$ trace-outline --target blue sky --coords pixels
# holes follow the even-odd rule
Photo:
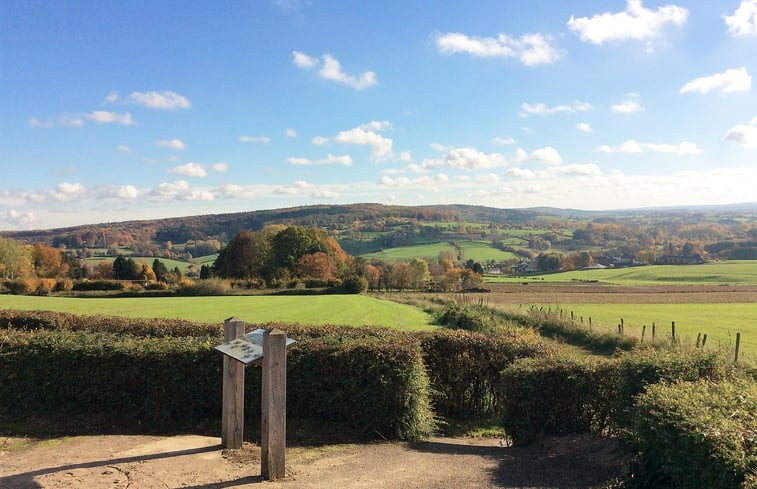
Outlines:
[[[683,1],[420,1],[354,2],[309,0],[205,1],[2,1],[0,13],[0,231],[334,203],[438,204],[459,203],[508,208],[539,206],[606,209],[757,201],[757,94],[751,80],[757,72],[757,0]]]

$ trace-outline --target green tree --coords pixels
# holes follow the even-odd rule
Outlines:
[[[154,259],[152,265],[152,269],[155,275],[156,281],[167,283],[171,282],[170,278],[170,272],[166,266],[162,261],[158,259]]]
[[[537,256],[536,263],[538,269],[544,272],[550,273],[551,272],[556,272],[560,270],[562,265],[562,259],[561,255],[554,253],[542,253]]]
[[[0,237],[0,277],[7,279],[14,279],[32,273],[32,263],[30,250],[21,243],[13,239]]]

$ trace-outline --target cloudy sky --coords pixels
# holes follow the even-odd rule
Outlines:
[[[0,230],[61,227],[70,225],[332,203],[378,202],[390,204],[468,203],[507,208],[539,206],[603,209],[757,201],[757,86],[757,0],[646,1],[587,0],[397,1],[356,2],[309,0],[183,1],[61,1],[3,0],[0,4]]]

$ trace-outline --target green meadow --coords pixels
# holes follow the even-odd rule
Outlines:
[[[672,304],[585,304],[538,304],[545,309],[564,310],[564,317],[570,317],[571,310],[577,322],[583,316],[586,327],[591,316],[593,329],[617,332],[617,326],[623,319],[625,335],[641,337],[643,326],[646,325],[646,340],[651,339],[651,328],[653,321],[656,325],[656,335],[658,339],[671,336],[672,322],[676,323],[676,335],[683,340],[695,342],[698,333],[708,334],[707,346],[722,346],[729,349],[734,347],[736,332],[741,333],[741,351],[753,359],[757,358],[757,304],[752,303]]]
[[[365,259],[378,259],[386,261],[406,261],[415,258],[423,258],[435,261],[442,251],[448,251],[457,255],[457,249],[448,242],[435,243],[397,247],[378,252],[361,255]],[[465,261],[471,258],[477,262],[484,263],[489,260],[502,261],[512,260],[517,258],[514,254],[494,248],[490,241],[479,240],[475,241],[466,240],[454,241],[462,250],[462,260]]]
[[[613,269],[603,269],[581,270],[516,278],[506,277],[486,278],[491,282],[521,282],[531,280],[536,280],[543,282],[564,283],[594,281],[604,283],[622,285],[688,284],[757,284],[757,261],[751,260],[732,261],[694,265],[658,265]]]
[[[128,298],[79,298],[0,295],[0,309],[45,310],[79,314],[155,318],[178,318],[200,322],[219,323],[232,316],[242,319],[249,323],[282,322],[287,323],[316,324],[379,325],[406,330],[420,330],[435,329],[430,315],[415,307],[361,295],[279,296],[226,296],[192,297]]]

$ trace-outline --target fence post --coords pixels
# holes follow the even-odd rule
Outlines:
[[[237,449],[242,448],[244,423],[244,380],[245,366],[241,363],[227,355],[223,357],[223,376],[222,425],[222,447],[229,449]],[[244,335],[245,321],[233,317],[224,321],[224,341],[229,342]]]
[[[641,342],[644,342],[644,340],[646,329],[646,325],[643,325],[642,327]]]
[[[741,333],[737,331],[736,335],[735,352],[734,359],[734,363],[737,363],[739,355],[740,342],[741,338]]]
[[[266,330],[263,336],[262,395],[261,436],[261,476],[268,481],[285,478],[286,417],[286,333],[280,329]]]
[[[699,332],[697,336],[696,343],[696,348],[700,348],[701,344],[701,332]]]
[[[704,348],[705,345],[707,340],[707,336],[706,332],[703,336],[702,341],[702,347]]]
[[[672,321],[671,328],[672,335],[672,339],[674,342],[676,338],[675,331],[675,321]]]
[[[654,322],[652,322],[652,340],[653,344],[655,340],[656,328],[656,323]]]

